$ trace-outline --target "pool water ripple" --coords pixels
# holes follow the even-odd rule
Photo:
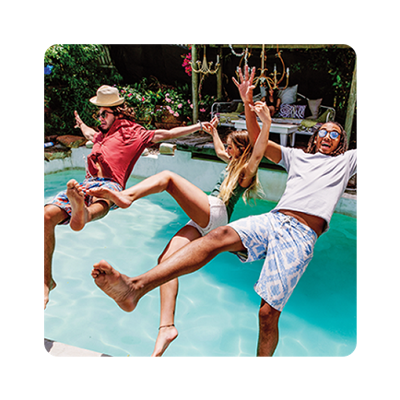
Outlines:
[[[45,338],[115,356],[150,356],[153,350],[159,323],[159,289],[152,291],[143,298],[134,312],[126,313],[97,288],[90,275],[93,264],[104,258],[128,277],[137,275],[155,266],[158,258],[168,241],[188,220],[175,201],[166,193],[139,200],[128,209],[111,211],[104,219],[89,224],[80,232],[74,232],[67,226],[56,227],[57,241],[53,264],[57,288],[51,292],[50,301],[45,312]],[[319,239],[315,247],[314,257],[288,303],[280,319],[280,339],[275,356],[344,356],[350,354],[356,347],[356,219],[334,213],[330,230]],[[262,261],[244,265],[232,254],[226,253],[218,256],[201,270],[193,274],[181,277],[176,315],[176,324],[180,335],[163,356],[255,356],[258,333],[258,312],[260,301],[253,288],[262,267]],[[73,170],[45,176],[45,199],[49,199],[64,187],[69,178],[80,180],[84,177],[84,170]],[[275,204],[259,200],[256,207],[246,207],[240,202],[233,215],[235,219],[254,213],[268,212]],[[139,181],[130,178],[128,187]]]

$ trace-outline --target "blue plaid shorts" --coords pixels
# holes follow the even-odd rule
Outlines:
[[[98,187],[104,187],[116,191],[122,191],[123,187],[119,184],[109,179],[96,177],[97,178],[86,178],[83,182],[79,184],[81,186],[84,196],[86,206],[90,206],[93,201],[93,197],[86,194],[86,190]],[[52,201],[46,204],[52,204],[57,206],[66,212],[69,216],[65,220],[60,223],[60,225],[66,225],[69,223],[72,211],[70,203],[68,198],[66,195],[66,191],[62,191],[55,196]],[[113,210],[119,207],[114,204],[109,209]]]
[[[252,216],[232,222],[228,226],[232,227],[239,235],[244,246],[247,250],[247,254],[236,253],[242,262],[250,262],[266,258],[260,276],[254,287],[255,292],[276,310],[282,311],[294,289],[312,258],[314,246],[317,239],[316,233],[310,228],[294,218],[273,210],[272,212],[256,216]]]

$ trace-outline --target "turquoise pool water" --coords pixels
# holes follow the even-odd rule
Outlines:
[[[159,325],[159,290],[154,290],[142,298],[136,310],[131,313],[124,312],[95,285],[90,274],[93,264],[104,258],[121,272],[131,276],[137,275],[155,266],[159,255],[168,241],[188,219],[171,196],[163,193],[139,200],[128,209],[111,211],[104,219],[89,224],[80,232],[74,232],[67,226],[56,227],[56,248],[53,261],[53,274],[58,286],[51,294],[44,318],[44,334],[46,338],[79,347],[114,356],[151,356]],[[356,219],[334,213],[330,230],[318,239],[312,260],[280,317],[280,340],[274,356],[347,356],[356,348]],[[180,278],[180,288],[175,321],[180,335],[165,352],[164,357],[191,356],[255,356],[258,331],[258,311],[260,299],[252,289],[262,267],[262,261],[244,265],[233,254],[221,254],[198,272]],[[81,168],[45,175],[45,201],[64,188],[69,179],[83,180],[84,172]],[[257,201],[257,206],[249,207],[240,202],[234,212],[233,219],[269,211],[276,204],[266,201]],[[130,178],[127,187],[136,184],[137,180]]]

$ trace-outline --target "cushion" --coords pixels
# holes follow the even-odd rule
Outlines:
[[[240,102],[240,104],[239,102],[237,108],[235,112],[241,114],[239,113],[243,113],[245,111],[244,108],[244,104]]]
[[[278,95],[281,100],[282,105],[283,104],[293,104],[296,102],[298,85],[295,85],[279,91]]]
[[[328,121],[331,121],[333,117],[333,111],[329,109],[328,109],[315,120],[318,122],[322,122],[324,123]]]
[[[323,99],[321,97],[320,99],[310,100],[308,100],[308,106],[311,112],[311,115],[308,117],[306,118],[311,119],[317,119],[318,117],[319,112],[319,108],[321,104]]]
[[[285,118],[289,118],[304,119],[306,105],[298,105],[282,104],[280,107],[279,113],[278,113],[277,117]]]

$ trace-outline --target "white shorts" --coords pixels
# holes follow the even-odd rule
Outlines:
[[[210,219],[208,225],[204,228],[201,227],[191,219],[187,224],[187,225],[195,227],[201,234],[203,237],[212,230],[218,227],[223,226],[228,224],[228,216],[225,204],[223,202],[220,198],[213,196],[208,195],[208,198],[210,206]]]

